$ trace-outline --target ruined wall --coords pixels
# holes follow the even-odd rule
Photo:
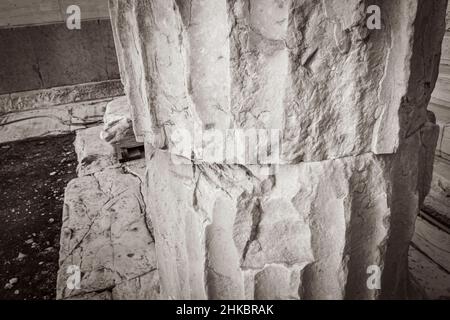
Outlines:
[[[153,222],[158,265],[163,297],[190,299],[279,299],[348,299],[401,298],[407,295],[407,252],[420,202],[427,190],[432,164],[428,154],[436,148],[437,126],[429,121],[426,109],[437,78],[447,1],[411,0],[407,1],[231,0],[159,0],[131,1],[109,0],[121,76],[132,108],[136,136],[146,142],[148,213]],[[254,139],[245,153],[253,159],[218,152],[212,161],[205,150],[220,150],[239,133],[253,130],[277,131],[276,144],[265,136]],[[366,26],[366,8],[373,3],[381,7],[382,29],[369,30]],[[377,265],[383,270],[381,291],[367,287],[368,267]],[[199,143],[190,149],[189,135],[193,140],[202,136]],[[261,155],[268,151],[278,155],[268,160]]]
[[[38,108],[43,105],[69,103],[75,101],[88,100],[90,96],[105,97],[117,95],[119,78],[120,78],[110,21],[107,0],[77,0],[73,1],[63,0],[17,0],[15,1],[0,1],[0,114],[15,111]],[[65,21],[70,15],[65,12],[70,5],[80,6],[81,30],[69,30]],[[96,85],[82,87],[84,83],[104,82]],[[49,90],[53,88],[74,85],[78,87]],[[103,90],[103,94],[93,92]]]
[[[0,29],[0,41],[2,45],[0,49],[0,94],[40,89],[45,89],[60,86],[119,79],[119,73],[110,22],[109,20],[100,20],[96,21],[83,21],[81,30],[68,30],[65,23],[6,29]]]
[[[81,10],[83,20],[100,19],[109,19],[108,0],[4,0],[0,2],[0,28],[7,28],[34,25],[39,25],[52,24],[64,22],[67,16],[67,8],[71,5],[78,5]]]

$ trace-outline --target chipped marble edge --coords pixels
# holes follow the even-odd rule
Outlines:
[[[19,92],[9,93],[0,95],[0,115],[6,114],[11,112],[15,112],[42,108],[66,104],[94,100],[96,100],[124,95],[123,86],[120,79],[94,82],[42,89]]]
[[[65,134],[97,125],[103,123],[103,116],[107,103],[117,97],[108,97],[102,99],[54,106],[9,113],[0,116],[0,144],[21,140]]]

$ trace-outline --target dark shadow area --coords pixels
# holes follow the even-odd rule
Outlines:
[[[73,143],[75,135],[71,134],[62,136],[21,141],[0,145],[0,299],[11,299],[26,300],[39,299],[56,299],[55,291],[58,266],[59,243],[64,195],[64,190],[68,182],[76,176],[76,167],[77,163]]]

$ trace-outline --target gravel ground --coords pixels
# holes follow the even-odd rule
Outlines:
[[[70,180],[76,177],[76,156],[73,145],[75,136],[71,134],[62,136],[22,141],[0,145],[0,299],[35,300],[56,299],[56,283],[58,263],[59,242],[64,194],[64,188]]]

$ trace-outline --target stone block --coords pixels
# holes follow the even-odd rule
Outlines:
[[[141,187],[140,176],[120,168],[106,170],[72,180],[65,191],[65,198],[60,253],[60,269],[58,274],[57,299],[157,299],[159,295],[159,283],[152,231],[152,227],[146,217],[146,209]],[[80,289],[69,289],[66,283],[71,273],[67,273],[69,266],[77,266],[81,272]]]

